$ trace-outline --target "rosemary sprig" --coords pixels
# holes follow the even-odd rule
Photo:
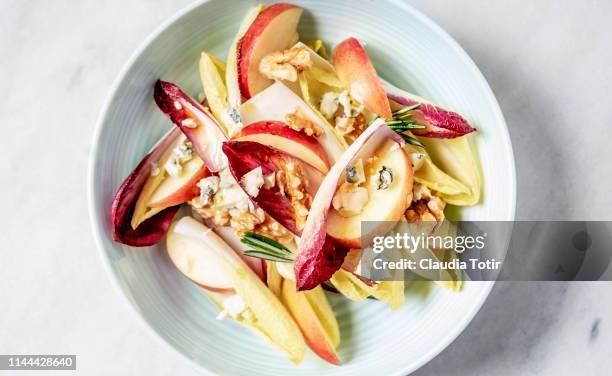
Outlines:
[[[397,110],[392,113],[393,119],[386,122],[388,126],[403,138],[406,143],[423,148],[426,147],[417,138],[404,132],[410,130],[427,128],[424,125],[418,124],[415,120],[411,119],[412,114],[409,112],[419,108],[420,104],[419,103]]]
[[[417,103],[410,106],[394,111],[392,114],[394,118],[398,116],[414,110],[418,109],[420,105],[421,104]]]
[[[395,132],[397,133],[403,138],[405,142],[411,145],[417,146],[423,148],[425,148],[425,145],[419,141],[416,137],[400,132]]]
[[[292,252],[286,247],[280,243],[274,240],[260,234],[252,232],[246,232],[241,239],[242,243],[252,248],[244,252],[245,255],[267,260],[281,262],[292,262],[294,261]]]

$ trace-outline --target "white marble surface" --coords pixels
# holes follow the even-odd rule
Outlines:
[[[2,249],[0,300],[0,354],[33,353],[78,353],[79,375],[187,374],[196,373],[163,345],[149,338],[111,287],[95,251],[88,220],[85,189],[87,160],[95,120],[111,82],[131,52],[159,22],[187,4],[188,0],[37,1],[5,0],[0,2],[0,92],[5,93],[0,103],[1,139],[0,180],[2,184],[0,230]],[[611,1],[469,1],[413,0],[414,5],[430,16],[455,37],[479,65],[497,95],[509,125],[516,156],[519,182],[518,219],[610,219],[610,140],[612,136],[610,96],[612,89],[612,44]],[[612,304],[610,283],[499,283],[472,324],[449,348],[415,374],[420,375],[536,375],[605,374],[612,366]]]

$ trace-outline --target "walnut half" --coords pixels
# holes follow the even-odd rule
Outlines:
[[[273,80],[284,80],[292,82],[297,82],[298,74],[312,66],[312,62],[309,51],[303,46],[295,46],[285,51],[277,51],[267,55],[260,60],[259,71],[266,77]]]

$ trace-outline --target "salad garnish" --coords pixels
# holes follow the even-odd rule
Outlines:
[[[241,243],[247,245],[250,249],[244,252],[245,255],[271,261],[284,262],[293,262],[294,260],[292,253],[289,249],[280,243],[266,236],[252,232],[246,232],[241,239]]]

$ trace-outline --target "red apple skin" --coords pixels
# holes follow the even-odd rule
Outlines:
[[[230,288],[228,289],[212,287],[201,284],[189,279],[191,281],[196,285],[199,287],[203,288],[205,290],[213,292],[222,293],[228,293],[232,294],[235,292],[234,289]]]
[[[265,134],[277,136],[296,142],[312,151],[322,162],[326,169],[321,171],[321,168],[316,168],[324,174],[329,170],[330,164],[323,148],[319,142],[314,137],[306,135],[305,133],[296,131],[284,123],[279,121],[260,121],[244,127],[236,137],[237,140],[247,140],[248,136],[261,134]],[[291,150],[282,150],[285,152],[299,159],[299,156],[291,154]]]
[[[160,201],[150,204],[151,207],[168,207],[182,204],[192,199],[200,194],[200,188],[197,187],[197,183],[201,180],[211,175],[211,174],[206,165],[202,165],[202,167],[193,175],[189,181],[171,195]]]
[[[417,102],[416,100],[395,95],[389,94],[388,96],[392,105],[398,109],[419,104],[418,108],[409,112],[412,115],[410,120],[415,120],[417,124],[423,125],[427,128],[410,130],[412,133],[418,136],[432,138],[456,138],[476,131],[462,116],[455,112],[449,111],[429,103]]]
[[[285,3],[275,3],[266,8],[258,15],[240,41],[238,47],[238,76],[240,92],[244,99],[247,100],[252,97],[255,93],[251,93],[249,82],[248,71],[251,64],[251,52],[255,45],[257,40],[271,21],[278,16],[288,10],[301,8],[293,4]]]
[[[295,286],[291,280],[283,280],[282,285],[282,294],[283,302],[298,325],[308,345],[315,354],[327,362],[334,365],[341,365],[342,363],[324,330],[316,314],[305,296],[303,296],[304,292],[299,292],[295,291]]]
[[[369,110],[387,119],[392,119],[392,114],[388,98],[386,93],[372,63],[360,42],[354,38],[349,38],[337,45],[333,52],[333,62],[339,78],[349,89],[351,96],[363,104]]]

